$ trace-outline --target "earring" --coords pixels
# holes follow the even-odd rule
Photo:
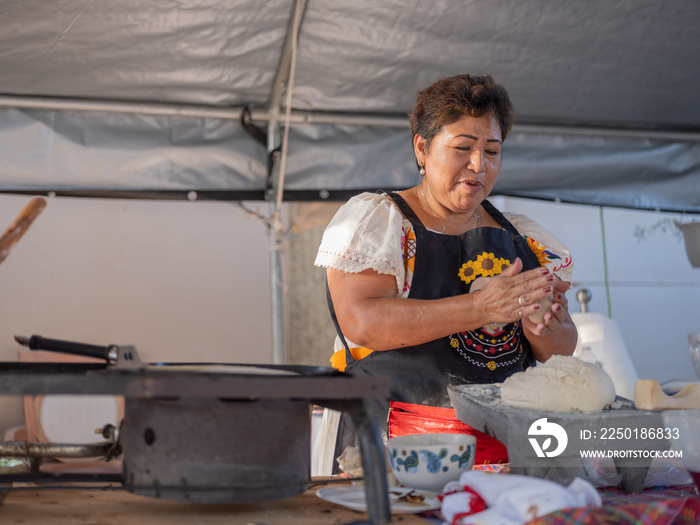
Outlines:
[[[425,170],[423,166],[420,166],[420,167],[419,171],[420,175],[425,175]]]

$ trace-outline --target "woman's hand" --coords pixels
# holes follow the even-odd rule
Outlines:
[[[491,322],[514,322],[522,318],[524,334],[530,343],[536,359],[542,363],[554,354],[571,355],[575,350],[577,339],[577,331],[568,311],[568,302],[565,295],[570,286],[544,268],[540,268],[522,272],[522,261],[518,258],[499,275],[490,279],[483,289],[476,293],[478,306],[484,310]],[[549,311],[545,312],[542,322],[536,323],[530,320],[529,316],[541,311],[540,299],[553,295],[553,303]]]
[[[554,288],[554,302],[541,323],[535,323],[527,318],[522,318],[524,333],[530,344],[536,359],[542,363],[553,355],[572,355],[576,347],[578,335],[576,327],[568,311],[568,303],[565,292],[570,288],[570,284],[557,279]]]
[[[568,310],[568,301],[564,293],[570,288],[570,284],[557,279],[554,285],[553,303],[551,307],[545,314],[542,322],[537,323],[526,317],[522,319],[524,329],[537,336],[546,336],[551,334],[561,325],[571,320]]]
[[[514,262],[497,276],[490,278],[481,290],[473,292],[476,304],[483,313],[484,317],[484,325],[488,323],[510,323],[534,314],[542,309],[539,301],[555,293],[555,286],[558,280],[547,268],[539,268],[522,272],[523,264],[520,258],[516,258]]]

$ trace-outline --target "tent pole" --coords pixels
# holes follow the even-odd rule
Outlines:
[[[286,283],[284,263],[285,255],[285,242],[284,229],[281,214],[276,205],[276,182],[279,175],[279,150],[277,145],[269,151],[271,158],[271,173],[273,185],[269,192],[269,208],[271,219],[268,223],[268,240],[270,263],[271,320],[272,338],[272,364],[283,364],[287,363],[286,348],[285,296]],[[275,126],[268,126],[268,139],[271,146],[279,141],[279,123]]]
[[[220,108],[207,106],[84,100],[61,98],[26,97],[18,96],[0,96],[0,108],[51,111],[82,111],[155,116],[176,116],[188,118],[214,118],[232,120],[240,120],[243,107]],[[527,135],[538,134],[553,134],[567,136],[591,136],[599,138],[623,138],[637,140],[653,140],[675,142],[700,142],[700,132],[692,130],[687,131],[637,128],[614,128],[597,126],[593,124],[564,126],[549,123],[529,124],[521,124],[515,123],[511,132]],[[304,111],[296,110],[291,112],[291,123],[409,128],[408,118],[404,116],[386,116],[366,114]],[[271,122],[279,121],[279,106],[275,113],[261,108],[250,108],[252,121]]]
[[[286,295],[285,254],[285,231],[282,213],[282,199],[284,188],[284,177],[286,169],[286,156],[291,110],[291,102],[298,35],[306,5],[308,0],[296,0],[293,7],[285,40],[272,88],[269,104],[268,139],[268,152],[271,162],[268,195],[271,218],[268,229],[269,239],[272,330],[272,355],[274,364],[283,364],[287,363],[286,346],[286,316],[285,299]],[[282,106],[282,95],[285,88],[287,92],[285,123],[285,141],[281,137],[280,115]]]

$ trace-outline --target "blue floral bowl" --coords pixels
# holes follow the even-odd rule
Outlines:
[[[474,436],[463,434],[416,434],[390,438],[387,444],[388,454],[392,471],[400,483],[406,487],[437,493],[442,493],[444,487],[447,482],[459,479],[462,472],[470,470],[474,463],[476,440]]]

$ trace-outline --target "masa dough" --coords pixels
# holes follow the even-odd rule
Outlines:
[[[575,357],[555,355],[539,366],[529,368],[525,371],[516,373],[509,377],[503,382],[500,390],[502,399],[505,403],[516,407],[541,410],[576,411],[598,411],[613,403],[615,399],[614,385],[609,375],[598,365],[583,361]]]

